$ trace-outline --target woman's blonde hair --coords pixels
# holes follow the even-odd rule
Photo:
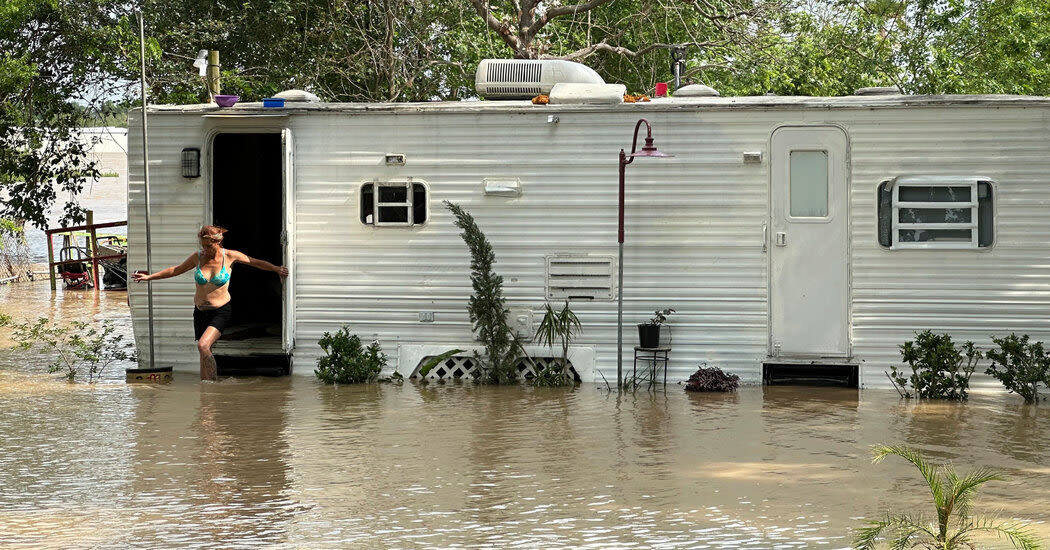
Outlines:
[[[198,233],[198,238],[208,238],[213,241],[220,242],[223,240],[224,234],[228,230],[222,227],[215,225],[203,225]]]

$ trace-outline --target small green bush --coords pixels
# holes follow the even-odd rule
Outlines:
[[[0,326],[10,326],[15,340],[20,348],[26,350],[36,348],[40,353],[49,354],[52,360],[48,365],[48,373],[62,372],[69,381],[75,381],[82,372],[86,372],[90,383],[100,379],[104,370],[113,363],[135,361],[133,343],[118,333],[113,321],[105,320],[95,323],[76,321],[63,325],[53,323],[43,316],[34,322],[15,323],[9,316],[0,314]]]
[[[348,327],[344,326],[336,334],[324,333],[318,344],[326,354],[318,359],[315,374],[322,382],[332,384],[342,384],[371,382],[376,381],[380,372],[387,362],[387,356],[383,354],[377,341],[365,347],[358,336],[350,333]]]
[[[929,330],[916,334],[916,340],[907,342],[899,347],[902,358],[911,370],[910,376],[904,369],[893,366],[887,375],[900,395],[905,398],[913,397],[955,400],[965,400],[968,396],[969,380],[983,354],[969,341],[964,343],[961,351],[957,348],[948,334],[935,335]]]
[[[1038,399],[1038,387],[1040,383],[1050,386],[1050,359],[1045,352],[1042,342],[1029,343],[1028,334],[1019,337],[1011,333],[1009,337],[1001,338],[992,337],[992,341],[999,346],[998,350],[989,350],[986,355],[992,362],[985,372],[999,380],[1009,392],[1016,393],[1025,399],[1025,403],[1035,403]]]

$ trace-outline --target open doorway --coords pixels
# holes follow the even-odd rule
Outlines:
[[[278,265],[284,263],[281,236],[283,225],[283,146],[281,133],[225,133],[215,136],[212,147],[212,223],[228,229],[224,243],[226,247]],[[232,276],[230,289],[233,307],[233,319],[216,348],[216,360],[221,374],[234,374],[246,370],[256,373],[275,370],[280,374],[288,373],[288,359],[281,349],[283,296],[281,280],[273,273],[241,265]]]

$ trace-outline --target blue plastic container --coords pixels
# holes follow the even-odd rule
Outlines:
[[[271,108],[275,108],[284,107],[285,101],[283,98],[263,98],[263,107]]]

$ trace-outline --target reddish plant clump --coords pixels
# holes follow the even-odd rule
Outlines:
[[[730,392],[735,391],[738,386],[739,376],[726,374],[720,369],[716,367],[706,368],[701,367],[693,374],[689,378],[685,387],[685,391],[698,392]]]

